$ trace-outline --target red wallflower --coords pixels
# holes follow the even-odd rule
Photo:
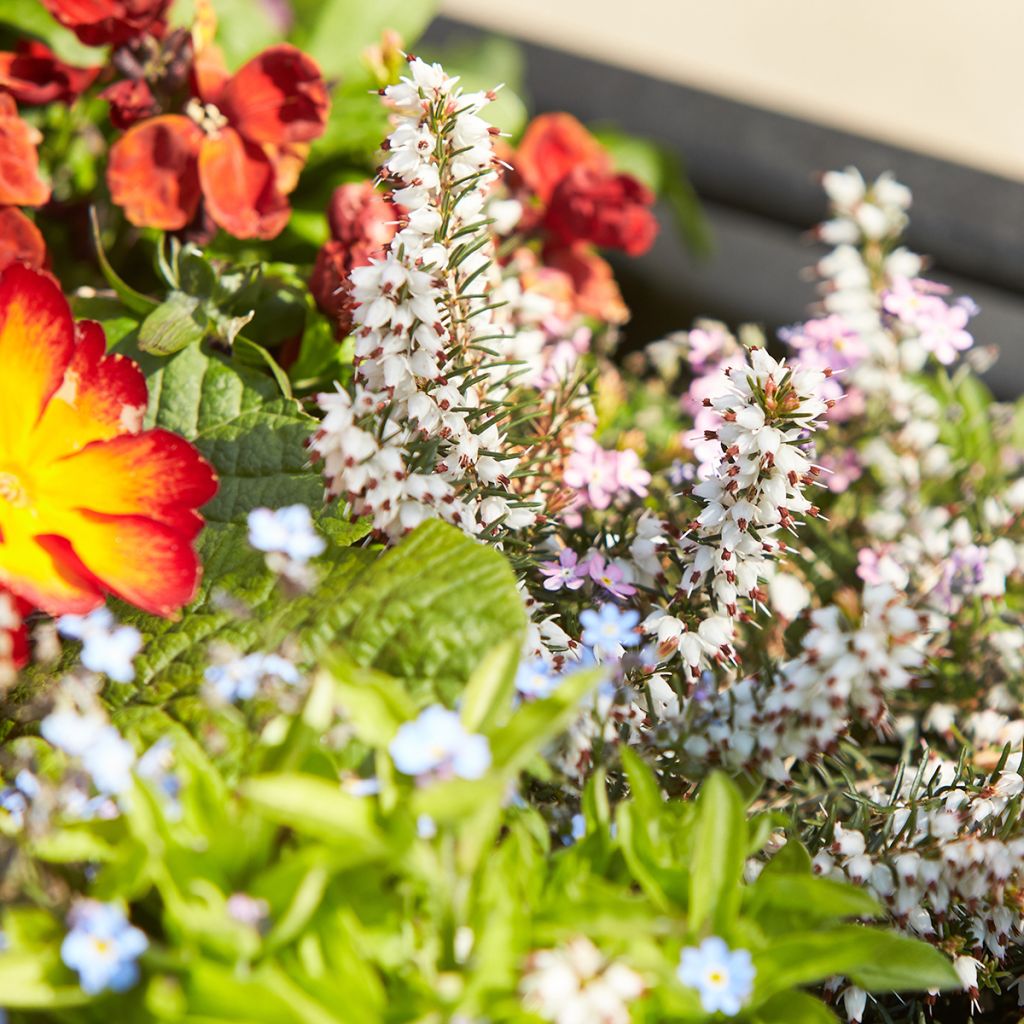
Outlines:
[[[659,227],[650,209],[655,197],[644,185],[630,175],[604,173],[585,166],[578,166],[560,181],[552,194],[543,223],[557,240],[567,245],[586,240],[601,248],[619,249],[634,257],[650,249]]]
[[[44,239],[36,225],[19,209],[12,207],[0,207],[0,273],[13,262],[21,262],[35,268],[44,268],[47,263],[47,253]]]
[[[39,105],[57,101],[69,104],[93,84],[101,68],[79,68],[64,63],[43,43],[36,41],[21,41],[14,52],[0,52],[0,91],[6,91],[19,103],[27,105]]]
[[[59,22],[72,30],[82,42],[92,46],[119,45],[144,34],[162,35],[166,27],[164,17],[173,0],[43,0],[44,5]]]
[[[17,206],[37,206],[46,203],[50,196],[50,188],[40,177],[36,147],[40,139],[38,132],[18,116],[16,104],[9,94],[0,92],[0,271],[13,262],[20,261],[35,267],[42,267],[46,261],[46,248],[41,234],[36,226]]]
[[[576,311],[586,316],[591,316],[608,323],[621,324],[629,320],[629,311],[624,301],[610,265],[590,246],[580,243],[568,247],[548,249],[545,254],[546,267],[566,275],[571,284]]]
[[[371,259],[382,255],[397,230],[395,210],[374,187],[371,181],[340,185],[334,192],[327,212],[332,236],[319,252],[311,281],[311,289],[320,309],[334,321],[337,336],[342,339],[351,332],[353,307],[349,274],[355,267],[367,265]]]
[[[40,178],[36,148],[41,140],[38,131],[20,118],[14,100],[7,93],[0,93],[0,206],[20,205],[37,206],[46,203],[50,196],[49,186]]]
[[[514,158],[514,169],[528,187],[546,207],[558,185],[575,167],[584,167],[600,172],[610,173],[612,169],[610,156],[597,139],[574,117],[566,113],[554,113],[537,116],[527,127]]]
[[[110,121],[118,130],[126,130],[139,122],[157,116],[160,111],[159,104],[147,82],[142,79],[126,80],[114,83],[99,95],[108,101]]]
[[[657,223],[650,209],[654,199],[650,191],[631,175],[615,173],[608,153],[578,120],[567,113],[540,115],[528,126],[513,161],[515,171],[521,181],[540,202],[535,221],[557,245],[572,245],[578,242],[589,242],[600,247],[621,249],[632,255],[639,255],[650,247],[657,232]]]
[[[271,239],[282,231],[291,213],[287,199],[305,158],[305,145],[323,133],[330,104],[326,87],[316,62],[295,48],[285,43],[268,49],[248,62],[232,77],[211,67],[208,51],[196,75],[198,97],[189,103],[188,115],[168,114],[134,125],[111,148],[107,177],[113,201],[124,208],[127,218],[136,225],[175,230],[185,227],[195,216],[201,198],[212,221],[236,237]]]

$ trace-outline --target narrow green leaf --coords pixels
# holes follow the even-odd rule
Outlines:
[[[461,699],[461,719],[468,732],[487,732],[502,718],[509,715],[515,690],[515,679],[519,658],[519,647],[514,641],[502,645],[489,652],[470,677]]]
[[[691,871],[689,909],[691,930],[699,933],[709,922],[720,935],[728,931],[737,912],[747,843],[747,829],[744,804],[734,784],[722,772],[714,772],[703,784],[697,800],[698,813]]]
[[[104,278],[128,309],[140,314],[147,314],[157,306],[157,302],[134,289],[121,279],[108,260],[103,246],[98,218],[95,207],[90,207],[90,220],[92,235],[98,261]]]

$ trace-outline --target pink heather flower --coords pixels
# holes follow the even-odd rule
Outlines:
[[[845,449],[841,455],[826,454],[821,457],[820,464],[826,472],[824,479],[830,491],[837,494],[845,492],[849,487],[853,483],[863,475],[862,465],[858,455],[853,449]]]
[[[891,289],[883,295],[883,308],[915,333],[923,348],[945,365],[952,364],[960,353],[973,346],[973,338],[965,328],[970,318],[977,313],[978,307],[971,299],[963,298],[950,305],[940,296],[949,292],[947,287],[919,278],[911,280],[897,276],[893,281]]]
[[[779,335],[794,351],[793,365],[810,370],[831,370],[835,375],[854,368],[869,355],[868,346],[859,334],[848,326],[841,316],[831,315],[779,330]],[[858,415],[864,410],[864,395],[857,390],[845,391],[839,376],[828,376],[819,388],[819,397],[834,404],[826,414],[829,420],[839,422]]]
[[[857,576],[869,585],[879,585],[884,581],[879,569],[882,556],[872,548],[865,547],[858,550],[858,561]]]
[[[651,475],[642,465],[638,453],[630,448],[608,452],[615,464],[615,472],[620,491],[630,491],[638,497],[646,497],[648,492],[647,488],[651,481]]]
[[[539,566],[540,571],[546,578],[543,584],[544,589],[551,591],[558,591],[564,587],[569,590],[576,591],[582,586],[587,576],[587,564],[579,564],[576,552],[570,549],[566,548],[560,552],[558,560],[544,563]]]
[[[922,315],[927,315],[934,310],[936,303],[945,305],[939,295],[947,293],[949,289],[937,283],[921,278],[910,279],[900,276],[892,278],[891,287],[882,295],[882,305],[884,310],[907,325],[915,326]]]
[[[575,436],[576,449],[567,461],[564,477],[565,483],[580,492],[579,497],[583,503],[597,509],[607,509],[617,495],[629,491],[640,497],[646,496],[651,477],[650,473],[642,467],[638,454],[631,449],[621,450],[603,448],[586,429],[578,431]]]
[[[607,453],[589,433],[577,432],[575,439],[576,448],[567,461],[564,477],[565,483],[576,490],[584,493],[580,495],[588,505],[597,509],[604,509],[609,506],[618,488],[615,466],[605,457]]]
[[[722,362],[727,347],[733,340],[726,330],[716,328],[706,329],[693,329],[687,333],[687,361],[697,372],[704,372]]]
[[[920,331],[919,341],[925,349],[935,355],[936,359],[945,365],[953,363],[960,352],[965,351],[973,345],[973,339],[970,333],[965,329],[970,315],[968,308],[959,304],[950,306],[938,299],[942,311],[936,310],[936,315],[922,315],[917,325]]]
[[[602,587],[613,596],[620,599],[624,599],[636,593],[636,588],[626,580],[622,568],[611,562],[607,562],[602,555],[595,553],[588,558],[586,564],[587,572],[591,579]]]
[[[778,336],[799,353],[813,353],[820,361],[820,366],[828,366],[835,372],[853,368],[869,355],[869,348],[859,333],[850,328],[841,316],[833,314],[780,330]]]

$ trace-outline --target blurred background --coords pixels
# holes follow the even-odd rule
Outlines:
[[[999,345],[1003,354],[987,378],[1002,397],[1024,392],[1024,122],[1020,110],[1024,73],[1018,50],[1024,34],[1024,5],[1012,0],[967,5],[951,0],[860,0],[855,5],[804,0],[735,0],[714,4],[685,0],[505,0],[443,0],[420,49],[462,55],[463,63],[513,74],[530,113],[567,109],[592,127],[652,139],[684,172],[702,211],[698,219],[684,185],[661,205],[662,232],[654,250],[639,260],[621,260],[616,268],[634,315],[623,340],[629,349],[690,323],[695,315],[758,322],[770,330],[799,319],[816,294],[802,271],[823,252],[806,234],[826,213],[816,174],[852,163],[871,176],[888,169],[915,192],[907,244],[935,259],[930,275],[975,298],[983,312],[972,324],[978,345]],[[522,43],[515,56],[494,35]]]

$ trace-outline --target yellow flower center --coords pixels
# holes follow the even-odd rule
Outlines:
[[[708,972],[707,979],[710,984],[718,986],[723,984],[726,981],[725,972],[719,969],[713,969]]]
[[[0,469],[0,500],[5,501],[15,507],[28,507],[30,500],[28,489],[21,475],[10,469]]]
[[[112,944],[109,940],[100,938],[94,938],[93,941],[95,952],[101,956],[106,956],[111,950]]]

